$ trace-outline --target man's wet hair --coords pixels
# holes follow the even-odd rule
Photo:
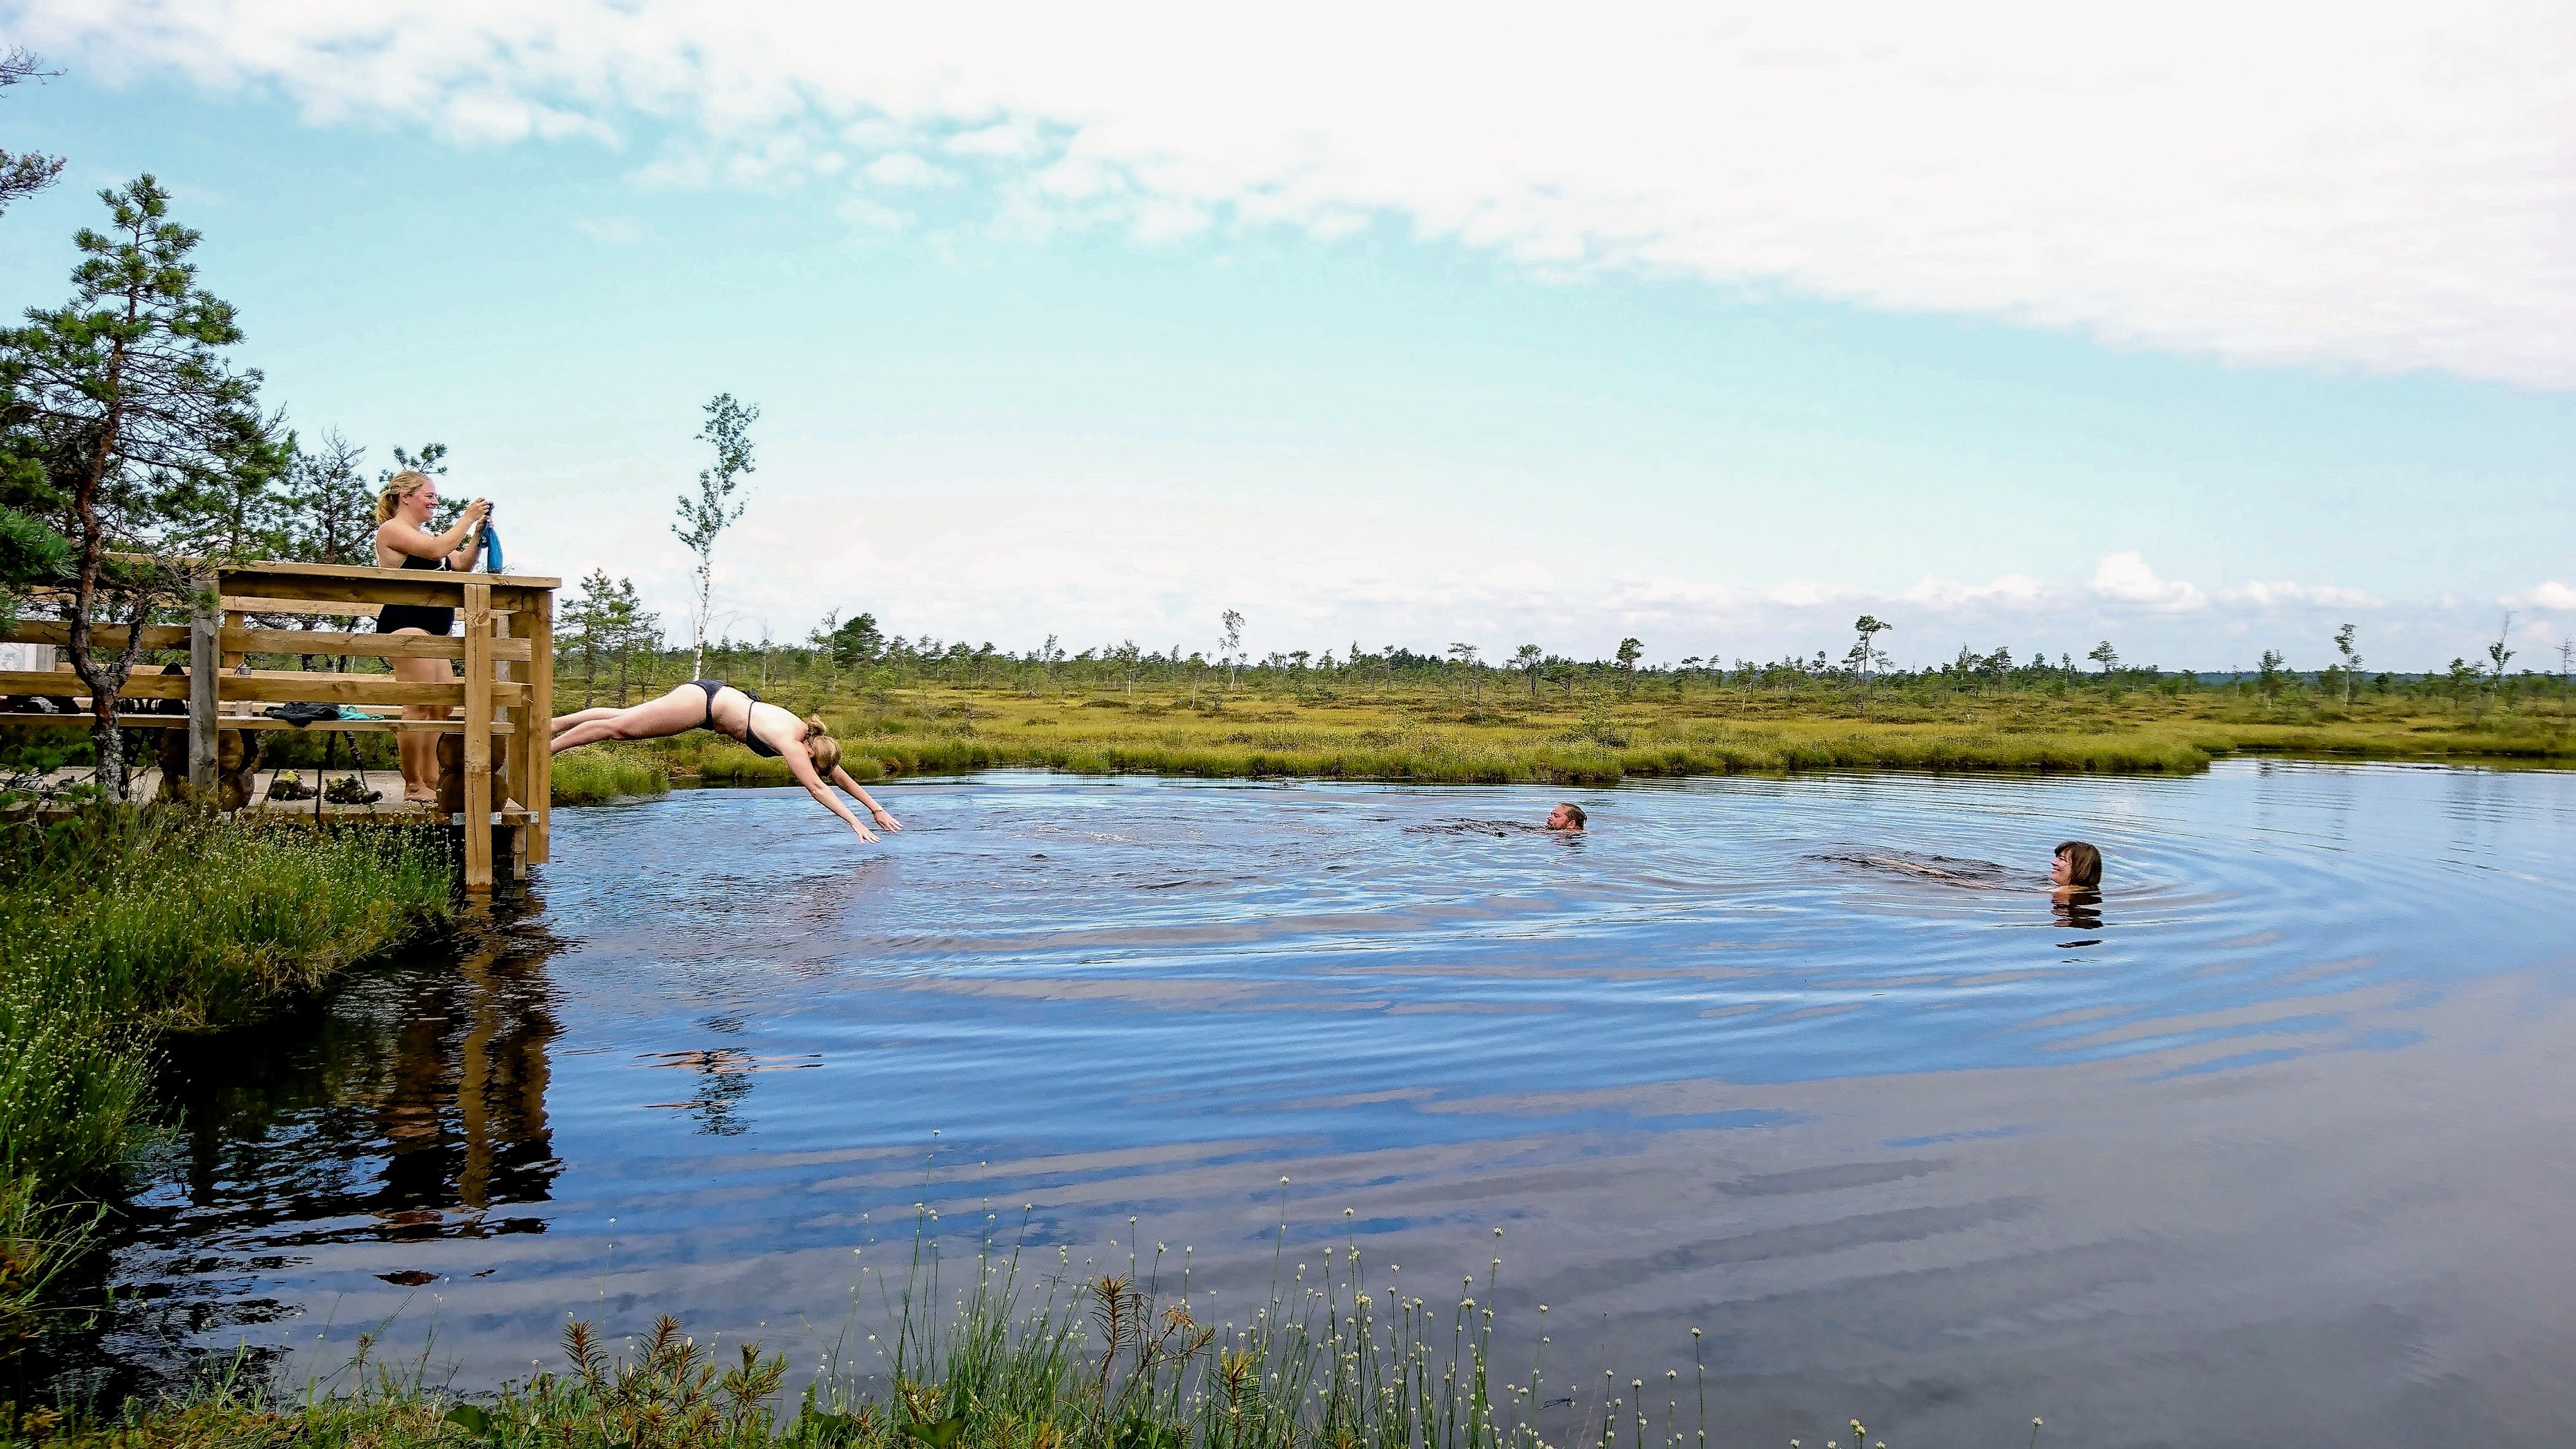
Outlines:
[[[2102,872],[2102,858],[2098,849],[2089,843],[2071,840],[2058,843],[2052,855],[2067,858],[2069,866],[2068,877],[2070,885],[2086,889],[2099,888]]]
[[[1588,818],[1585,811],[1581,807],[1570,802],[1562,802],[1559,807],[1567,812],[1575,826],[1579,828],[1588,828]]]

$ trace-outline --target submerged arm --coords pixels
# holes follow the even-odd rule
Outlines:
[[[831,773],[832,780],[866,807],[877,825],[891,833],[899,833],[903,828],[902,824],[850,777],[842,766],[835,765]]]

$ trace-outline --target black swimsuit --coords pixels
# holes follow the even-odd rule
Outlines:
[[[713,704],[718,693],[729,686],[720,680],[700,679],[690,683],[706,692],[706,706],[701,728],[716,729],[712,721]],[[763,741],[751,728],[749,708],[747,706],[745,731],[739,740],[757,756],[769,758],[780,758],[780,752]],[[753,706],[760,702],[756,694],[748,690],[739,690]]]
[[[446,636],[452,633],[455,617],[455,608],[405,604],[389,604],[381,607],[376,619],[375,633],[391,633],[404,628],[419,628],[434,636]],[[435,571],[443,570],[448,566],[444,557],[434,560],[405,555],[399,568]]]

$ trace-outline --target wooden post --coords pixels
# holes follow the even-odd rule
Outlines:
[[[231,675],[243,669],[247,661],[247,654],[238,651],[220,653],[219,659],[221,673]],[[239,610],[226,610],[221,616],[222,626],[237,629],[245,623],[246,615]],[[236,713],[248,712],[247,707],[236,708]],[[315,788],[320,789],[318,782]]]
[[[511,740],[496,794],[525,808],[528,766],[524,748],[527,714],[524,702],[519,705],[496,708],[496,720],[506,723],[505,736]],[[513,878],[524,878],[526,872],[524,828],[512,827],[505,837],[509,843],[507,870]],[[505,610],[494,614],[495,639],[507,639],[521,626],[514,609],[505,608],[513,602],[504,596]],[[526,667],[495,656],[496,679],[525,684]]]
[[[469,583],[463,586],[465,630],[463,652],[464,777],[463,806],[466,889],[487,892],[493,887],[491,731],[493,682],[491,588],[488,583]]]
[[[219,647],[220,615],[214,593],[218,582],[211,579],[199,581],[200,594],[192,608],[190,635],[188,784],[200,799],[214,799],[218,773]],[[163,795],[176,796],[165,780]]]
[[[521,734],[519,749],[527,764],[530,794],[521,801],[533,817],[529,837],[528,859],[539,864],[550,860],[550,749],[553,702],[554,649],[552,633],[552,593],[546,590],[528,589],[523,594],[527,636],[532,650],[527,673],[528,697],[525,709],[527,724]]]

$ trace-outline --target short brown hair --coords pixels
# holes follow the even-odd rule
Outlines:
[[[2069,865],[2068,876],[2070,885],[2086,888],[2099,887],[2102,873],[2102,858],[2099,850],[2090,843],[2069,840],[2059,843],[2053,852],[2053,856],[2067,858]]]
[[[1585,811],[1581,807],[1570,802],[1561,802],[1560,807],[1567,812],[1574,824],[1579,828],[1588,827],[1588,818]]]

